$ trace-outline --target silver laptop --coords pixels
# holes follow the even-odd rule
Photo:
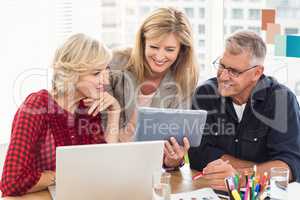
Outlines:
[[[101,199],[110,200],[129,199],[133,200],[150,199],[152,194],[151,185],[152,173],[156,170],[162,167],[164,141],[153,141],[151,142],[121,143],[113,144],[86,145],[76,146],[58,147],[56,151],[56,184],[55,188],[49,188],[49,190],[56,200],[77,200],[87,199],[92,200]]]

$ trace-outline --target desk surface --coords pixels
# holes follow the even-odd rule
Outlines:
[[[171,183],[172,193],[186,192],[198,189],[205,187],[207,187],[207,183],[203,179],[199,179],[196,181],[192,181],[192,175],[196,173],[196,171],[190,169],[188,165],[187,165],[183,167],[182,167],[180,171],[172,172],[171,175]],[[25,195],[21,197],[12,197],[4,198],[4,200],[51,200],[50,192],[46,191],[40,191],[42,192],[38,192]]]

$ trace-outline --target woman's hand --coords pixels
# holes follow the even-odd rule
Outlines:
[[[88,114],[94,116],[98,114],[103,111],[108,110],[108,118],[105,133],[105,138],[107,143],[114,143],[119,142],[120,138],[120,136],[119,131],[120,133],[119,126],[120,115],[121,109],[119,103],[114,97],[107,92],[103,92],[99,99],[93,99],[89,98],[83,100],[86,106],[89,106]]]
[[[190,147],[190,146],[189,142],[187,138],[183,138],[183,142],[184,146],[180,146],[174,137],[171,137],[170,139],[170,143],[168,140],[165,144],[164,153],[165,154],[164,161],[165,166],[170,167],[178,167],[184,159],[184,156],[187,152]]]
[[[83,100],[85,104],[86,105],[90,107],[87,114],[95,116],[100,112],[104,111],[105,110],[111,111],[120,112],[121,109],[118,101],[111,95],[107,92],[103,92],[103,94],[102,96],[101,94],[99,99],[94,99],[88,98]],[[109,111],[108,113],[110,113]]]
[[[47,189],[48,186],[55,185],[55,179],[56,173],[53,171],[49,171],[51,170],[42,172],[41,176],[37,184],[32,187],[28,192],[28,193],[40,191],[46,189]]]

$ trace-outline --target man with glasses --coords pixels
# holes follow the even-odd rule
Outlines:
[[[210,79],[198,88],[193,98],[193,109],[203,109],[208,111],[208,115],[206,124],[204,128],[204,135],[199,147],[189,149],[190,165],[192,169],[203,170],[204,177],[212,188],[220,190],[225,190],[224,178],[237,173],[244,175],[256,165],[257,169],[257,173],[261,175],[265,172],[269,172],[272,167],[284,167],[290,170],[290,181],[300,181],[300,123],[299,106],[295,96],[288,88],[278,82],[273,78],[264,75],[264,61],[266,54],[266,46],[262,39],[255,33],[247,31],[241,31],[230,36],[226,41],[225,51],[222,56],[212,63],[217,69],[217,77]]]

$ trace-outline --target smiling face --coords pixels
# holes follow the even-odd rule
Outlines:
[[[229,75],[226,69],[223,70],[219,69],[217,74],[218,86],[218,90],[221,95],[227,97],[232,97],[234,101],[238,102],[242,102],[248,98],[252,90],[256,84],[263,72],[263,67],[257,67],[244,72],[237,77],[233,77]],[[222,58],[220,62],[228,68],[231,68],[241,72],[253,66],[250,66],[251,56],[246,52],[236,55],[231,54],[227,51],[225,51]]]
[[[80,96],[84,98],[89,98],[98,99],[103,92],[105,91],[106,87],[109,83],[109,73],[108,69],[101,69],[103,70],[97,69],[99,70],[93,70],[86,74],[80,76],[78,81],[76,84],[76,89]]]
[[[158,38],[148,39],[146,37],[145,44],[145,57],[148,64],[154,76],[163,76],[177,59],[180,49],[180,43],[177,39],[175,35],[171,33],[162,38]]]

